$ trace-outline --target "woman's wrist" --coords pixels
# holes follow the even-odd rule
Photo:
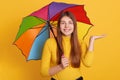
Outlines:
[[[89,49],[87,50],[92,51],[93,51],[94,47],[94,39],[95,41],[94,37],[91,37],[89,43]]]
[[[64,68],[62,64],[59,64],[59,66],[61,69],[65,69]]]
[[[49,73],[51,76],[55,74],[64,69],[62,65],[63,64],[60,64],[56,66],[50,68]]]

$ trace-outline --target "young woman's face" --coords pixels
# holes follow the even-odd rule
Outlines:
[[[63,35],[67,36],[71,36],[72,33],[74,29],[74,25],[72,19],[67,16],[65,16],[61,18],[60,25],[60,31],[61,31]]]

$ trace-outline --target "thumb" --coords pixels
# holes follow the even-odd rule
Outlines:
[[[64,55],[63,53],[61,57],[64,57]]]

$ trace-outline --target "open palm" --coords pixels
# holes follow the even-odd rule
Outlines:
[[[103,38],[107,35],[94,35],[96,36],[91,36],[91,39],[94,40],[102,38]]]

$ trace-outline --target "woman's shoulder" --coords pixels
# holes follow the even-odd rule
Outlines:
[[[56,38],[51,37],[53,38],[48,38],[47,41],[53,41],[54,43],[55,39]]]
[[[55,44],[56,42],[55,38],[48,38],[46,41],[47,44]]]

